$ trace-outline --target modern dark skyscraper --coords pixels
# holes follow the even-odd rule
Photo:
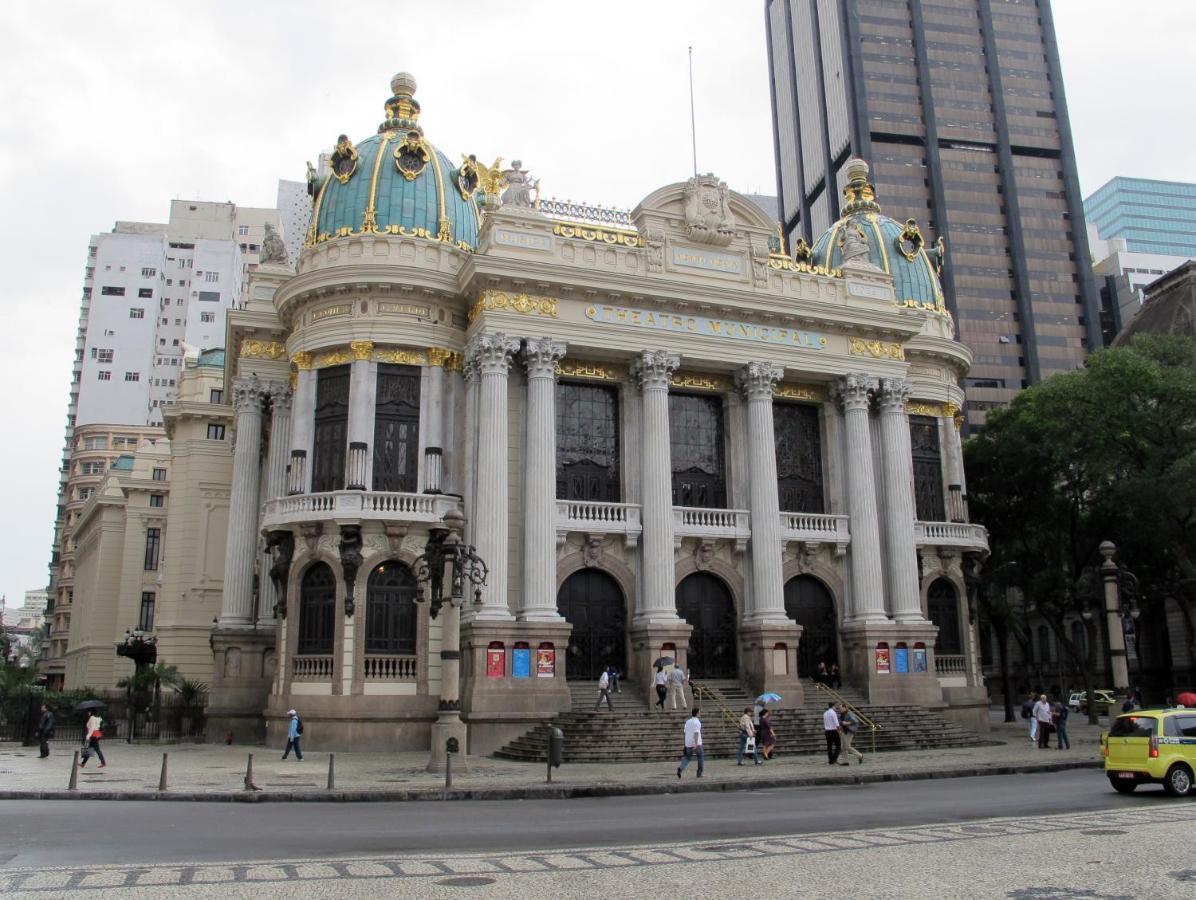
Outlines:
[[[966,380],[969,423],[981,424],[988,409],[1006,403],[1016,391],[1051,374],[1076,368],[1090,349],[1101,346],[1099,300],[1090,268],[1080,192],[1049,0],[765,0],[781,220],[792,247],[801,237],[811,244],[839,217],[847,161],[854,155],[868,159],[884,213],[900,220],[912,218],[928,230],[927,245],[942,236],[948,246],[943,287],[962,340],[975,354],[974,366]]]

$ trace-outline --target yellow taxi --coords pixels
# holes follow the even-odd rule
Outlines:
[[[1105,759],[1105,772],[1113,788],[1121,793],[1130,793],[1140,784],[1161,784],[1168,793],[1174,796],[1186,796],[1192,792],[1194,775],[1196,771],[1196,709],[1181,708],[1142,710],[1120,715],[1113,722],[1109,731],[1101,736],[1102,753]]]

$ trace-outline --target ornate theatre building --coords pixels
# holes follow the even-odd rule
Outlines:
[[[988,716],[964,574],[988,552],[984,529],[968,523],[957,422],[969,352],[956,340],[937,276],[944,248],[926,247],[916,224],[883,217],[862,160],[852,166],[844,216],[815,245],[784,253],[774,221],[710,174],[662,187],[628,213],[533,200],[537,187],[517,161],[509,170],[440,152],[422,132],[413,78],[400,74],[377,132],[357,143],[340,137],[326,177],[312,179],[313,217],[297,272],[269,263],[258,269],[246,308],[229,313],[225,383],[236,412],[222,606],[212,627],[211,732],[284,739],[286,710],[300,708],[316,747],[427,749],[437,718],[458,713],[470,753],[487,753],[570,704],[568,679],[592,679],[610,663],[647,685],[655,659],[672,655],[697,678],[731,678],[797,703],[818,662],[839,663],[846,682],[875,703],[920,703],[982,729]],[[433,530],[447,523],[488,567],[485,585],[436,617],[421,593],[415,566]]]

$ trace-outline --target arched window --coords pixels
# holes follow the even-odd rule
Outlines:
[[[1087,660],[1087,637],[1083,621],[1076,620],[1071,623],[1071,639],[1076,648],[1079,655],[1082,660]]]
[[[317,562],[304,573],[300,588],[299,621],[297,655],[330,655],[333,651],[334,638],[336,581],[332,570],[326,563]]]
[[[959,606],[957,592],[952,584],[944,579],[939,579],[931,584],[928,593],[928,614],[930,619],[939,629],[935,645],[935,655],[959,655],[963,654],[959,614]]]
[[[408,567],[396,561],[388,561],[375,568],[368,578],[365,645],[365,652],[372,654],[410,655],[416,654],[417,620],[414,598],[417,590],[416,580]]]

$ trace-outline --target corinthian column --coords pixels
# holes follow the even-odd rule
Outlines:
[[[884,476],[885,526],[888,594],[894,619],[900,623],[920,623],[925,621],[921,611],[916,544],[914,528],[915,511],[912,480],[912,457],[906,403],[911,391],[911,384],[903,379],[886,378],[881,381],[880,396],[880,417]]]
[[[236,431],[221,615],[219,621],[221,627],[249,626],[253,623],[253,580],[259,506],[261,428],[264,387],[255,376],[237,376],[233,382]]]
[[[467,353],[463,365],[463,373],[465,406],[464,463],[462,470],[464,481],[462,492],[465,515],[464,536],[466,544],[476,545],[476,509],[477,431],[478,427],[477,398],[479,391],[479,375],[476,360]]]
[[[642,546],[641,564],[642,602],[638,605],[636,621],[642,624],[677,621],[674,584],[675,577],[668,394],[672,376],[680,364],[680,357],[664,351],[644,351],[632,366],[632,373],[641,388],[643,399],[641,456]]]
[[[350,391],[347,429],[348,449],[344,482],[345,489],[370,489],[372,485],[372,460],[371,445],[374,437],[377,375],[376,364],[372,363],[373,343],[367,339],[349,342],[353,356],[350,372]]]
[[[297,369],[296,384],[293,398],[294,418],[291,429],[291,447],[287,494],[304,494],[309,492],[311,481],[310,467],[314,438],[314,416],[317,374],[312,368],[312,354],[302,350],[291,357]]]
[[[477,476],[474,490],[473,537],[479,554],[489,567],[489,576],[482,597],[481,607],[472,611],[473,618],[492,620],[512,619],[507,600],[508,506],[508,372],[512,356],[519,348],[519,341],[500,333],[486,333],[475,336],[466,351],[476,364],[480,379],[478,394]]]
[[[753,362],[736,372],[736,381],[748,405],[748,463],[750,492],[751,554],[753,589],[744,618],[744,624],[790,624],[784,609],[782,552],[772,396],[774,387],[783,375],[783,367],[768,363]]]
[[[862,374],[848,374],[836,383],[837,395],[844,411],[847,451],[848,502],[851,534],[850,567],[852,582],[852,621],[886,623],[883,580],[869,417],[870,398],[877,387],[876,379]]]
[[[556,604],[556,586],[555,497],[556,489],[555,412],[556,363],[566,352],[565,343],[546,339],[527,339],[523,356],[528,380],[524,476],[523,593],[519,619],[524,620],[561,620]]]
[[[266,471],[266,482],[263,497],[267,501],[287,494],[286,471],[290,460],[291,438],[291,408],[292,392],[289,384],[282,382],[271,382],[264,388],[271,401],[271,422]],[[259,590],[258,623],[273,623],[278,596],[273,580],[265,576],[270,567],[270,555],[264,551],[259,556]]]

